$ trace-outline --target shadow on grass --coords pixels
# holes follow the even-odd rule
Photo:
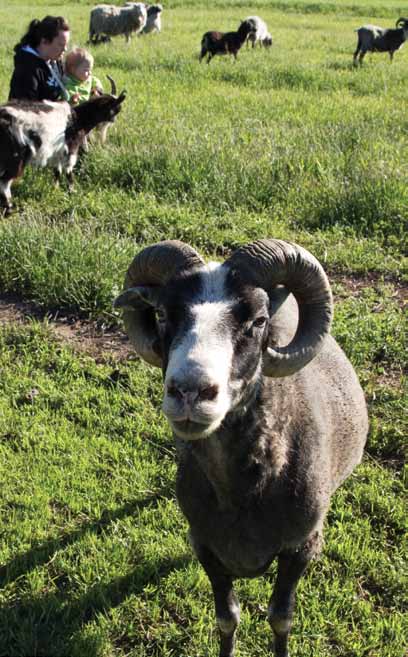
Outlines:
[[[30,550],[18,555],[8,563],[0,566],[0,588],[4,587],[11,582],[39,566],[43,565],[50,561],[56,552],[63,549],[79,540],[88,533],[94,533],[98,535],[112,523],[147,507],[155,507],[160,500],[171,499],[172,495],[168,492],[165,491],[148,497],[130,502],[122,507],[111,511],[104,511],[99,519],[92,522],[85,522],[72,532],[63,533],[59,536],[33,546]]]
[[[109,582],[99,582],[88,588],[83,595],[64,578],[58,582],[58,591],[47,592],[46,586],[38,595],[30,596],[22,589],[18,600],[10,596],[0,609],[0,657],[63,657],[74,654],[72,642],[74,635],[99,614],[104,613],[121,604],[128,596],[141,594],[147,584],[159,584],[160,580],[175,570],[183,568],[191,559],[185,554],[173,559],[151,559],[145,560],[142,556],[131,572]],[[162,499],[170,499],[170,494],[165,493],[137,500],[111,512],[104,513],[99,520],[84,524],[76,530],[38,545],[19,555],[0,569],[0,586],[3,587],[24,576],[39,566],[49,564],[56,552],[73,544],[89,532],[99,533],[108,527],[110,523],[148,507],[155,507]],[[85,641],[84,650],[87,657],[97,657],[100,653],[100,644],[77,635],[74,640],[77,646]]]

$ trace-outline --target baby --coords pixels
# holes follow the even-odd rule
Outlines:
[[[66,55],[64,64],[65,74],[63,82],[68,95],[68,102],[73,105],[89,100],[91,96],[103,94],[103,88],[99,79],[92,75],[94,60],[93,56],[86,49],[76,47]]]

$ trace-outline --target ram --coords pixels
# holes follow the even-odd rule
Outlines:
[[[188,521],[193,547],[212,584],[220,636],[220,657],[233,657],[235,632],[239,622],[239,604],[233,589],[233,578],[257,576],[265,572],[276,557],[278,561],[277,577],[267,613],[275,638],[275,655],[286,657],[298,580],[321,547],[323,525],[332,494],[361,459],[367,433],[367,416],[364,396],[352,366],[329,332],[332,315],[332,299],[329,283],[319,262],[306,250],[296,245],[273,239],[260,240],[238,249],[224,264],[206,264],[193,248],[180,242],[164,241],[140,251],[128,269],[123,293],[116,299],[115,306],[124,310],[124,324],[137,353],[149,363],[162,368],[164,379],[163,409],[172,427],[178,452],[177,498]]]
[[[58,179],[65,172],[70,183],[73,179],[73,169],[76,164],[80,147],[86,143],[87,135],[96,127],[101,125],[106,132],[106,124],[112,123],[121,109],[121,105],[126,96],[124,91],[118,97],[113,93],[117,87],[112,79],[112,93],[94,97],[88,101],[76,106],[71,106],[66,102],[9,101],[6,105],[0,105],[0,204],[3,208],[4,213],[8,214],[12,210],[11,195],[11,186],[14,180],[22,176],[25,168],[29,164],[40,167],[52,166]]]
[[[355,30],[358,35],[358,41],[356,49],[353,56],[353,63],[357,66],[357,58],[359,55],[359,64],[362,65],[363,59],[367,52],[389,52],[391,62],[395,52],[400,49],[408,37],[408,19],[401,17],[396,22],[396,28],[383,28],[373,25],[365,25]]]

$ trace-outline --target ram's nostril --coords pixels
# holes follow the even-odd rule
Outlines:
[[[217,397],[219,389],[217,385],[213,384],[214,385],[210,385],[206,386],[199,390],[199,394],[198,395],[200,400],[206,400],[211,401],[215,399]]]

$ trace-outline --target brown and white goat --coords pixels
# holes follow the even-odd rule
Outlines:
[[[40,167],[52,166],[58,180],[64,172],[70,185],[73,180],[73,169],[77,161],[79,149],[86,141],[87,135],[96,127],[102,124],[113,122],[127,94],[123,92],[118,96],[111,94],[104,94],[74,107],[65,102],[10,101],[0,107],[0,204],[7,215],[11,210],[11,186],[14,180],[22,176],[25,168],[29,164]]]
[[[253,26],[246,21],[243,21],[236,32],[230,32],[224,33],[216,31],[210,31],[205,33],[202,38],[201,45],[200,62],[207,54],[207,64],[209,64],[212,58],[216,55],[225,55],[229,54],[233,55],[235,60],[237,59],[237,54],[240,49],[247,39],[249,34],[253,31]]]

